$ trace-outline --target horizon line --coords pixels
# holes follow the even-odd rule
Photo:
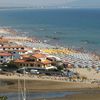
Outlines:
[[[11,7],[7,6],[9,7],[5,6],[7,7],[0,7],[0,10],[6,9],[4,10],[8,9],[9,10],[10,9],[15,10],[11,8],[20,9],[41,9],[39,10],[46,9],[100,9],[100,7],[64,7],[66,6],[58,7],[43,7],[45,6],[37,7],[23,7],[25,6],[20,7],[16,6],[17,7]]]

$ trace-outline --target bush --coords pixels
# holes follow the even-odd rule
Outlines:
[[[5,96],[2,96],[1,95],[0,100],[6,100],[9,99]]]

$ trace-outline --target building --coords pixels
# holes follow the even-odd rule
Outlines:
[[[48,60],[46,55],[44,54],[38,53],[40,54],[27,55],[23,55],[22,59],[18,59],[13,62],[19,67],[36,67],[47,68],[52,66],[52,61]]]
[[[13,60],[20,59],[20,55],[18,51],[10,51],[11,55],[12,53],[13,59]]]
[[[21,68],[22,67],[39,67],[44,68],[51,67],[51,62],[47,60],[43,62],[38,61],[34,61],[28,60],[19,59],[13,62],[17,65],[17,66]]]
[[[3,50],[7,51],[16,50],[24,50],[24,47],[23,46],[19,46],[15,45],[16,46],[11,46],[7,45],[9,46],[1,46],[0,48],[1,52]]]
[[[1,52],[0,55],[0,64],[7,63],[9,63],[13,58],[12,54],[10,53]]]
[[[8,39],[3,39],[5,38],[0,37],[0,44],[7,44],[8,43]]]
[[[31,57],[36,61],[45,61],[47,59],[47,55],[45,54],[39,53],[35,53],[37,54],[33,54]]]

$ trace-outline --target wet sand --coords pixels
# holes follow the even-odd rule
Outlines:
[[[82,93],[76,94],[71,95],[60,98],[56,98],[48,99],[46,100],[100,100],[100,89],[99,91],[95,90],[86,90],[82,92],[81,90]]]
[[[73,90],[75,93],[75,91],[80,93],[73,94],[71,95],[67,95],[63,97],[55,98],[45,98],[45,100],[100,100],[100,89],[81,89],[77,90]],[[44,100],[42,99],[35,99],[38,100]]]
[[[84,89],[82,90],[87,89],[93,89],[97,88],[95,89],[100,89],[100,87],[95,85],[96,84],[84,83],[80,83],[66,82],[51,81],[43,80],[26,80],[26,88],[28,91],[35,92],[42,92],[57,91],[71,91],[75,90],[73,91]],[[6,80],[6,82],[7,84],[2,85],[1,87],[0,85],[0,92],[13,92],[18,91],[18,80]],[[23,81],[20,81],[20,84],[23,88]],[[5,80],[1,80],[4,81],[5,81]]]
[[[78,94],[68,95],[64,96],[66,97],[54,98],[49,98],[49,99],[47,98],[46,100],[100,100],[100,88],[96,88],[95,89],[94,84],[77,83],[59,82],[53,81],[37,80],[26,80],[26,88],[28,92],[45,92],[43,93],[48,92],[61,92],[68,91],[72,92],[70,91],[78,92]],[[0,91],[1,93],[6,92],[18,92],[18,80],[5,80],[1,79],[0,81],[7,83],[8,84],[2,84],[0,87]],[[23,89],[23,81],[20,81],[21,85]],[[38,100],[44,100],[42,99],[35,99]]]

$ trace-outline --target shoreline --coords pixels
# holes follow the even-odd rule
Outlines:
[[[76,94],[69,94],[71,95],[66,94],[65,96],[57,97],[52,97],[48,98],[48,97],[44,99],[51,100],[99,100],[100,96],[100,88],[88,88],[90,87],[86,88],[73,88],[70,86],[77,86],[75,85],[79,86],[81,84],[73,83],[69,83],[69,84],[65,82],[56,82],[52,81],[38,80],[31,81],[27,80],[26,83],[26,91],[29,93],[39,93],[44,95],[45,97],[46,95],[46,93],[54,93],[59,92],[57,93],[68,92],[73,92]],[[3,81],[8,81],[10,85],[0,86],[0,93],[6,93],[4,94],[9,93],[7,94],[12,93],[13,93],[17,94],[18,92],[18,87],[17,80],[5,80]],[[43,100],[44,97],[41,98],[40,96],[40,99],[34,99],[37,100]],[[33,98],[32,100],[34,100]]]
[[[27,90],[31,92],[57,92],[72,91],[77,91],[84,90],[82,91],[87,90],[100,90],[100,85],[88,83],[78,82],[70,82],[62,81],[52,80],[40,79],[35,78],[31,79],[24,79],[26,80],[26,84],[25,82]],[[4,77],[0,78],[0,81],[1,83],[4,82],[2,86],[0,83],[0,92],[17,92],[18,90],[18,79],[19,79],[21,85],[22,84],[23,86],[23,77],[21,78],[20,79],[18,78],[2,78]]]
[[[8,34],[8,39],[11,39],[12,43],[14,40],[14,44],[15,42],[18,46],[19,44],[17,43],[19,43],[24,46],[27,47],[31,47],[31,50],[33,50],[33,46],[34,47],[39,50],[43,52],[44,53],[48,53],[46,54],[52,55],[58,57],[63,61],[66,63],[66,62],[73,64],[75,64],[75,62],[79,62],[79,66],[80,65],[82,66],[86,64],[87,65],[89,64],[91,66],[92,61],[94,62],[93,66],[94,65],[97,63],[95,59],[92,58],[93,55],[87,53],[86,55],[83,51],[83,54],[81,51],[77,51],[70,48],[64,48],[63,46],[63,48],[59,46],[58,48],[55,47],[46,43],[42,42],[39,40],[35,41],[34,39],[26,37],[21,37],[20,40],[18,39],[21,35],[19,33],[18,37],[15,33],[14,36],[15,34],[16,38],[11,36],[12,37],[9,37],[10,33],[9,33]],[[24,78],[27,80],[34,81],[32,80],[39,81],[43,81],[48,82],[49,80],[52,84],[52,82],[56,82],[57,84],[57,82],[70,84],[71,83],[66,81],[68,80],[61,78],[59,80],[55,80],[57,79],[51,77],[50,79],[42,77],[42,78],[35,77],[31,76],[33,77],[26,76],[26,77],[15,75],[0,75],[0,79],[10,80],[14,79],[12,80],[18,80],[18,79],[22,80]],[[73,87],[73,85],[68,88],[89,88],[87,87],[91,88],[100,87],[99,85],[94,83],[92,84],[91,85],[91,81],[82,83],[83,82],[78,82],[78,81],[74,83],[73,81],[71,84],[75,84],[76,86],[77,87]],[[85,71],[86,72],[82,71],[83,73],[80,72],[80,69],[77,70],[79,74],[79,71],[81,76],[81,73],[84,77],[85,76],[84,73],[87,72],[86,77],[89,76],[88,78],[89,80],[92,72],[93,76],[94,76],[94,71],[89,71],[85,70]],[[100,76],[99,77],[100,72],[97,76],[94,77],[95,80],[95,77],[97,77],[97,80]],[[10,32],[14,33],[13,32],[13,28],[11,31],[10,29]],[[77,84],[80,84],[78,87]],[[8,31],[7,29],[8,33],[9,31],[9,29]],[[16,32],[18,33],[17,30]],[[86,56],[88,57],[83,57]],[[83,61],[83,65],[82,63]],[[87,63],[88,61],[89,63]],[[7,36],[6,37],[7,39]],[[46,49],[43,49],[44,48]],[[66,60],[67,58],[67,61]],[[78,67],[78,64],[77,65]]]

